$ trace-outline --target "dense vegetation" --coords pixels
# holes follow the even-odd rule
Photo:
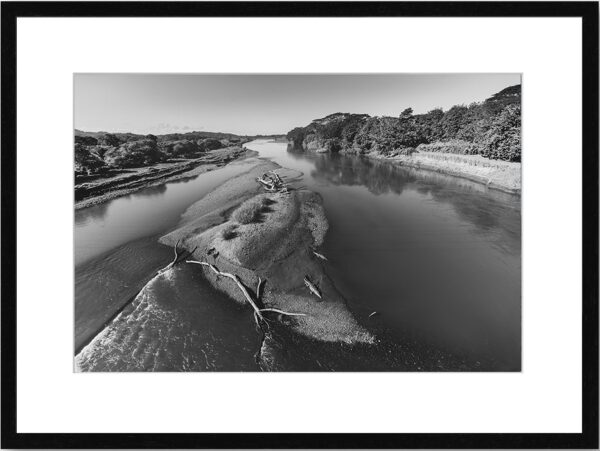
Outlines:
[[[415,115],[410,107],[400,113],[398,117],[372,117],[362,114],[336,113],[314,121],[306,127],[299,127],[292,130],[286,136],[297,147],[313,150],[354,153],[362,154],[372,152],[388,155],[409,155],[416,151],[442,152],[469,155],[477,154],[493,159],[519,162],[521,157],[521,85],[516,85],[504,89],[483,102],[454,106],[447,111],[438,108],[423,114]]]
[[[234,145],[238,145],[248,140],[247,138],[225,133],[199,132],[192,132],[183,134],[149,135],[142,135],[127,133],[86,132],[75,130],[75,172],[81,174],[91,174],[113,169],[146,166],[176,158],[195,158],[208,151]]]
[[[255,197],[245,202],[232,213],[231,219],[241,224],[249,224],[255,222],[259,222],[263,213],[269,210],[269,206],[272,202],[268,197]]]

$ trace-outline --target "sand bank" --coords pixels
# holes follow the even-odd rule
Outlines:
[[[365,154],[365,156],[392,163],[441,173],[474,181],[485,185],[490,188],[513,194],[521,194],[521,163],[518,163],[487,159],[479,155],[460,155],[431,152],[418,152],[409,156],[403,155],[386,156],[376,153]]]
[[[358,324],[346,306],[346,302],[327,275],[325,269],[327,263],[313,253],[323,242],[328,226],[320,197],[315,193],[305,190],[292,190],[287,193],[267,193],[255,179],[272,169],[288,183],[301,174],[281,167],[274,163],[257,160],[257,164],[247,172],[229,180],[190,207],[183,216],[180,224],[175,230],[161,238],[162,243],[172,245],[180,241],[180,245],[193,252],[195,259],[213,264],[221,271],[238,275],[244,285],[254,294],[259,277],[265,282],[260,294],[260,301],[264,307],[305,314],[301,317],[280,317],[280,321],[296,332],[313,339],[328,342],[341,342],[350,344],[374,342],[374,337]],[[209,268],[198,265],[198,270],[203,272],[209,282],[237,302],[247,302],[242,292],[230,279],[219,277]],[[249,203],[262,206],[257,217],[246,223],[237,220],[236,210],[248,208]],[[323,296],[321,300],[309,291],[304,282],[305,275],[317,286]]]

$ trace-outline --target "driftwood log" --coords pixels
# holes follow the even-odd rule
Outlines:
[[[281,192],[288,193],[288,188],[286,184],[283,180],[277,173],[273,171],[269,171],[262,176],[255,179],[260,183],[261,183],[265,190],[269,192]]]
[[[270,179],[263,177],[258,177],[257,180],[260,183],[268,190],[274,189],[274,184],[272,183]]]
[[[189,263],[202,265],[208,267],[218,276],[226,277],[234,281],[244,296],[246,300],[251,306],[253,308],[255,321],[258,327],[262,330],[262,325],[267,324],[263,312],[273,312],[287,316],[307,316],[303,313],[293,313],[271,308],[260,308],[258,304],[259,294],[260,296],[260,290],[263,280],[259,277],[256,294],[257,298],[256,301],[237,275],[220,271],[215,265],[204,261],[188,260],[185,262]]]
[[[262,308],[259,306],[260,300],[260,291],[264,280],[259,277],[256,289],[256,299],[254,299],[249,291],[237,275],[220,271],[215,265],[204,261],[186,260],[187,263],[198,264],[209,268],[219,277],[221,276],[226,277],[234,281],[244,296],[246,300],[254,310],[254,319],[261,337],[259,346],[254,356],[256,364],[262,369],[261,364],[263,346],[268,334],[270,335],[268,321],[264,314],[270,312],[285,316],[308,316],[303,313],[293,313],[274,308]]]
[[[174,247],[174,257],[173,261],[163,268],[157,271],[157,276],[164,273],[172,268],[176,265],[180,263],[183,259],[191,255],[196,249],[190,252],[181,251],[180,254],[179,245],[181,240],[178,240]]]
[[[318,252],[313,249],[312,248],[312,253],[317,257],[322,260],[327,261],[329,260],[322,254]]]
[[[273,178],[275,179],[276,183],[280,184],[281,185],[285,185],[285,184],[279,175],[273,170],[269,171],[270,174],[273,174]]]
[[[321,292],[318,288],[310,279],[308,275],[307,274],[304,278],[304,282],[307,287],[311,293],[312,293],[320,299],[322,300],[322,296]]]

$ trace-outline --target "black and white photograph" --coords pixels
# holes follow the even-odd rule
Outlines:
[[[74,368],[76,372],[329,371],[362,372],[521,371],[521,75],[517,73],[262,74],[78,73],[74,74]]]
[[[589,2],[21,2],[2,2],[2,129],[1,447],[5,449],[93,448],[116,449],[598,449],[598,163],[598,4]]]

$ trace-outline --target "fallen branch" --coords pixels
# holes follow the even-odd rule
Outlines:
[[[261,309],[257,304],[248,290],[237,275],[220,271],[216,266],[207,262],[192,260],[187,260],[186,263],[190,263],[197,264],[209,267],[217,276],[221,276],[229,278],[234,281],[248,302],[252,307],[254,311],[255,321],[260,328],[260,322],[265,320],[261,312],[274,312],[289,316],[306,316],[306,314],[298,313],[285,312],[278,309],[270,308],[265,308]],[[263,281],[259,276],[259,281],[257,287],[257,299],[259,296],[260,288]]]
[[[273,312],[288,316],[307,316],[306,314],[302,313],[292,313],[283,311],[278,309],[272,308],[264,308],[259,310],[262,312]]]
[[[319,253],[314,250],[312,250],[313,254],[317,257],[325,261],[329,261],[328,260],[323,254]]]
[[[256,303],[252,298],[246,287],[242,283],[238,276],[230,273],[226,273],[221,271],[214,265],[203,261],[187,260],[186,263],[191,263],[198,264],[209,267],[217,276],[222,276],[227,277],[235,281],[241,291],[248,302],[254,310],[254,314],[256,323],[260,328],[260,321],[264,321],[263,316],[259,308]]]
[[[255,355],[255,360],[260,369],[260,363],[262,356],[262,349],[269,329],[268,320],[263,314],[265,312],[272,312],[288,316],[307,316],[307,314],[287,312],[273,308],[259,308],[257,303],[260,298],[260,289],[263,281],[259,276],[256,291],[256,295],[257,301],[255,301],[248,290],[237,275],[220,271],[215,265],[202,261],[190,260],[186,260],[186,263],[198,264],[209,268],[219,277],[221,276],[229,278],[235,282],[247,301],[252,307],[254,311],[253,316],[258,329],[261,335],[261,339],[259,348]],[[266,331],[263,327],[263,323],[266,327]]]
[[[161,274],[167,271],[173,267],[177,262],[179,257],[178,248],[178,246],[181,240],[178,240],[175,245],[174,248],[174,257],[173,261],[163,268],[158,271],[157,274]]]
[[[304,278],[304,282],[305,284],[308,288],[310,292],[311,292],[320,299],[322,299],[322,295],[320,291],[316,286],[315,284],[311,282],[307,274]]]
[[[256,291],[256,295],[257,299],[260,299],[260,289],[263,281],[259,276]]]
[[[288,193],[288,187],[279,175],[273,171],[269,171],[268,173],[263,174],[263,176],[256,179],[256,180],[263,185],[264,189],[270,192],[281,192]]]
[[[266,180],[263,178],[258,177],[256,180],[263,185],[266,189],[270,189],[274,188],[274,184],[269,180]]]
[[[277,182],[283,185],[284,185],[284,183],[280,176],[273,170],[269,171],[269,172],[273,174]]]
[[[173,264],[175,263],[178,257],[178,247],[180,240],[180,238],[176,243],[174,247],[174,259],[172,263]]]

